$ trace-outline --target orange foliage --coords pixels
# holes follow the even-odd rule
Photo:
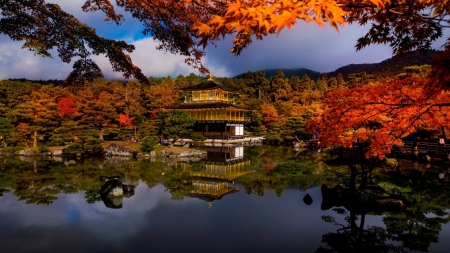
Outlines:
[[[149,86],[145,91],[145,95],[149,102],[149,107],[158,108],[158,107],[167,106],[173,104],[179,97],[179,90],[172,81],[168,82],[164,82],[160,84],[156,85]]]
[[[18,132],[22,134],[23,135],[25,135],[29,133],[29,128],[28,130],[29,124],[25,123],[19,123],[17,127]]]
[[[276,1],[262,0],[254,0],[242,1],[239,0],[235,1],[227,1],[226,11],[218,12],[223,14],[215,15],[206,22],[198,18],[193,28],[202,39],[199,44],[205,46],[209,40],[218,40],[220,36],[224,36],[235,32],[234,46],[231,51],[238,56],[242,49],[251,43],[251,36],[255,35],[257,39],[262,39],[262,37],[272,33],[280,33],[283,28],[290,28],[296,24],[299,19],[308,22],[315,22],[320,26],[324,26],[325,21],[337,30],[339,25],[343,26],[346,22],[345,17],[351,10],[346,6],[355,6],[378,9],[382,9],[391,1],[377,0],[364,0],[360,1],[350,0],[342,0],[338,1],[334,0],[280,0]],[[206,0],[206,4],[214,6],[214,0]],[[185,0],[186,3],[191,3],[191,0]]]
[[[303,106],[297,103],[294,103],[294,104],[291,110],[291,116],[300,116],[304,114],[306,110],[307,109]]]
[[[67,97],[65,98],[60,98],[62,99],[58,102],[59,112],[62,116],[66,116],[73,115],[76,111],[76,109],[74,107],[74,103],[72,99]]]
[[[274,106],[275,105],[268,104],[265,104],[261,105],[261,106],[263,118],[263,121],[266,126],[270,127],[273,123],[281,121],[280,120],[280,118],[276,109]]]
[[[118,119],[117,120],[119,121],[120,125],[131,127],[133,126],[133,122],[134,118],[128,116],[130,115],[126,114],[120,114]]]
[[[150,113],[150,120],[152,120],[156,119],[158,111],[160,110],[158,109],[153,109]]]
[[[324,102],[327,107],[324,113],[319,117],[307,123],[307,131],[313,132],[319,131],[321,144],[326,146],[339,145],[350,148],[356,143],[370,143],[370,148],[366,153],[366,157],[373,157],[384,158],[385,154],[389,153],[394,145],[402,145],[401,139],[420,129],[427,128],[437,129],[442,126],[450,127],[450,106],[449,77],[439,76],[444,67],[437,66],[427,79],[412,77],[401,80],[395,80],[387,83],[374,86],[367,86],[351,89],[340,90],[329,93]]]

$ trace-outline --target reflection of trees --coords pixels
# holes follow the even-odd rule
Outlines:
[[[364,229],[365,218],[365,214],[357,215],[353,212],[349,212],[342,208],[331,209],[340,215],[344,215],[344,219],[345,223],[343,225],[331,216],[321,216],[324,221],[341,227],[334,233],[327,233],[322,236],[322,242],[325,243],[326,247],[321,247],[315,252],[322,253],[330,252],[337,253],[352,253],[363,252],[367,253],[400,252],[405,252],[402,247],[393,245],[390,241],[392,237],[386,229],[376,226],[370,226]]]
[[[324,221],[343,226],[335,233],[329,233],[323,236],[322,241],[326,244],[327,248],[321,248],[316,252],[403,252],[403,250],[409,250],[427,252],[432,243],[437,243],[442,225],[449,222],[450,216],[447,211],[450,207],[450,183],[439,180],[437,172],[426,172],[377,169],[373,171],[373,183],[385,189],[393,196],[403,195],[407,208],[401,212],[389,212],[378,210],[384,214],[383,221],[386,228],[376,227],[369,227],[364,230],[364,213],[359,215],[354,214],[362,207],[358,205],[345,207],[351,212],[341,208],[333,208],[336,213],[346,215],[347,226],[338,223],[335,218],[328,216],[323,217]],[[395,247],[385,242],[397,242],[402,246]],[[361,221],[359,227],[357,224],[358,216]]]
[[[192,184],[192,178],[189,172],[184,172],[181,166],[171,166],[172,168],[166,171],[162,180],[163,185],[167,188],[165,189],[170,192],[173,200],[181,200],[188,196],[189,194],[194,188]]]
[[[133,163],[119,164],[106,164],[99,160],[88,160],[75,162],[68,165],[50,160],[35,160],[28,162],[12,157],[14,158],[6,158],[0,161],[0,189],[12,190],[13,194],[21,200],[31,204],[41,204],[48,205],[57,199],[57,194],[62,193],[69,194],[73,194],[81,191],[85,191],[85,197],[88,203],[93,203],[101,200],[98,194],[98,190],[104,182],[104,178],[112,176],[117,176],[131,182],[137,182],[141,176],[139,168],[144,166],[137,166]]]
[[[392,235],[392,240],[401,242],[405,248],[417,251],[427,251],[431,243],[437,243],[442,225],[448,223],[450,219],[449,213],[446,212],[450,207],[450,186],[448,182],[440,181],[437,172],[402,171],[397,170],[395,171],[388,171],[378,174],[375,178],[378,184],[393,192],[398,192],[406,197],[407,205],[407,209],[401,213],[389,213],[383,219],[388,232]]]
[[[236,180],[236,182],[244,186],[247,194],[254,193],[262,197],[265,190],[270,189],[274,190],[278,196],[281,196],[285,188],[301,188],[305,190],[315,185],[326,183],[334,186],[340,177],[341,169],[331,168],[323,163],[308,155],[298,155],[290,148],[284,147],[256,146],[246,150],[246,159],[250,159],[250,164],[254,167],[250,170],[255,170],[255,173],[243,177]]]
[[[366,159],[365,154],[368,148],[367,143],[361,143],[351,149],[339,147],[328,150],[324,158],[329,165],[334,166],[346,166],[350,169],[350,173],[349,177],[347,176],[345,184],[352,189],[356,189],[357,185],[357,178],[361,179],[360,180],[359,188],[365,188],[370,182],[369,174],[377,167],[384,166],[385,162],[376,158]]]

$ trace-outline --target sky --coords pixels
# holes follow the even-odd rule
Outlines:
[[[284,29],[278,37],[274,35],[266,37],[261,41],[256,40],[237,57],[228,52],[232,46],[232,36],[218,42],[217,47],[208,46],[203,63],[215,77],[231,77],[251,70],[287,68],[306,68],[321,72],[329,72],[346,65],[360,63],[375,63],[380,62],[392,56],[391,49],[385,45],[374,45],[357,52],[354,47],[358,38],[364,35],[368,28],[355,25],[350,25],[341,28],[339,32],[330,27],[320,28],[314,23],[307,23],[300,21],[292,30]],[[105,15],[101,12],[93,13],[85,13],[80,9],[85,0],[46,0],[60,5],[62,9],[76,17],[81,21],[95,28],[99,35],[111,39],[123,40],[134,45],[136,49],[131,55],[134,64],[141,68],[146,76],[162,77],[169,76],[187,75],[191,73],[200,74],[197,70],[187,66],[184,62],[185,57],[156,50],[158,42],[149,37],[143,36],[141,32],[143,27],[138,21],[133,19],[128,13],[124,13],[126,21],[120,26],[103,21]],[[34,80],[65,79],[72,69],[72,64],[63,63],[55,52],[53,58],[43,58],[26,49],[22,49],[23,42],[13,41],[6,36],[0,34],[0,79],[15,78],[25,78]],[[113,72],[108,60],[104,56],[92,57],[100,67],[107,79],[123,79],[121,73]]]

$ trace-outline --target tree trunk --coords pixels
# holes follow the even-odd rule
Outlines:
[[[33,148],[37,148],[37,131],[34,131],[33,138]]]
[[[357,174],[356,165],[354,164],[350,164],[349,166],[351,170],[351,176],[350,187],[349,188],[353,190],[357,189],[356,188],[356,178]]]
[[[100,140],[104,141],[103,133],[102,128],[100,128],[99,137]]]

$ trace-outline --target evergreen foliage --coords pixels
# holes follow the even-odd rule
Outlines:
[[[143,138],[140,144],[140,151],[147,153],[148,153],[154,150],[156,148],[154,148],[159,142],[159,138],[155,136],[148,136],[144,138]]]

